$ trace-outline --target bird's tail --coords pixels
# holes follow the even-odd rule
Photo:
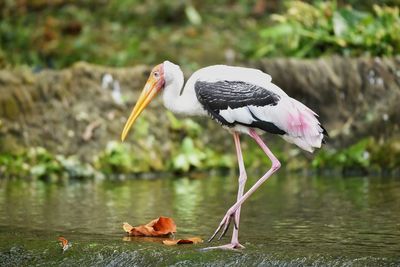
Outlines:
[[[325,139],[328,135],[327,131],[326,131],[318,120],[318,115],[313,111],[309,108],[300,102],[292,98],[288,98],[288,102],[286,106],[288,107],[287,114],[286,123],[287,121],[286,130],[287,134],[283,135],[283,138],[287,141],[295,144],[301,148],[312,153],[315,148],[320,148],[322,143],[325,143]]]

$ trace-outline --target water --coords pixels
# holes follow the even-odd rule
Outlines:
[[[241,252],[218,251],[202,252],[197,250],[209,244],[168,247],[160,243],[161,239],[133,238],[128,242],[122,230],[122,222],[126,221],[134,225],[144,223],[161,215],[174,218],[178,226],[177,237],[199,236],[206,240],[215,229],[236,196],[237,184],[235,175],[220,175],[210,177],[158,179],[154,180],[132,180],[120,182],[100,181],[70,181],[58,184],[41,182],[0,181],[0,265],[11,266],[59,265],[64,266],[129,266],[164,265],[185,266],[189,265],[244,266],[267,266],[271,265],[286,266],[400,266],[400,179],[388,178],[353,178],[277,176],[272,178],[244,204],[242,211],[240,242],[247,247]],[[72,248],[62,253],[56,239],[60,234],[73,242]],[[213,245],[226,243],[230,240],[228,236]],[[255,179],[249,179],[249,183],[254,183]]]

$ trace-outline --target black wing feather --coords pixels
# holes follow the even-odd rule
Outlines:
[[[196,94],[201,104],[205,107],[214,110],[223,110],[229,107],[232,109],[251,105],[256,106],[276,105],[280,101],[280,96],[262,87],[241,81],[219,81],[215,82],[197,81],[195,84],[195,88]]]
[[[250,112],[255,120],[252,124],[245,124],[241,122],[233,122],[233,123],[226,121],[224,117],[218,113],[222,110],[240,108],[248,106],[265,106],[269,105],[274,106],[279,102],[280,96],[262,87],[241,81],[219,81],[215,82],[197,81],[194,86],[197,98],[202,105],[208,112],[212,118],[216,120],[220,123],[227,126],[232,127],[236,124],[240,124],[245,126],[257,128],[276,134],[284,134],[286,133],[272,123],[261,120],[254,116],[254,114]]]

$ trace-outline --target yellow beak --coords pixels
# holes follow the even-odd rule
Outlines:
[[[147,82],[140,96],[129,117],[125,125],[121,135],[121,141],[124,141],[130,129],[135,121],[141,113],[145,108],[157,94],[160,90],[160,87],[157,82],[154,78],[150,77]]]

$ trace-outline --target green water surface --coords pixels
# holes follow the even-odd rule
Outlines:
[[[194,177],[164,178],[149,180],[105,181],[69,181],[62,183],[48,183],[41,181],[0,181],[0,265],[5,266],[164,266],[168,265],[181,266],[354,266],[400,266],[400,178],[373,178],[301,177],[281,174],[272,178],[244,204],[242,211],[240,242],[247,247],[240,252],[220,251],[203,252],[198,250],[210,244],[173,246],[169,247],[162,244],[160,239],[133,238],[127,242],[121,226],[126,221],[133,225],[147,222],[161,215],[173,217],[179,229],[176,238],[198,236],[207,239],[216,228],[226,211],[236,198],[237,182],[234,174]],[[74,245],[63,254],[56,239],[59,235],[65,236]],[[231,231],[222,241],[215,241],[211,245],[224,244],[230,240]],[[249,179],[248,184],[254,183],[255,179]]]

